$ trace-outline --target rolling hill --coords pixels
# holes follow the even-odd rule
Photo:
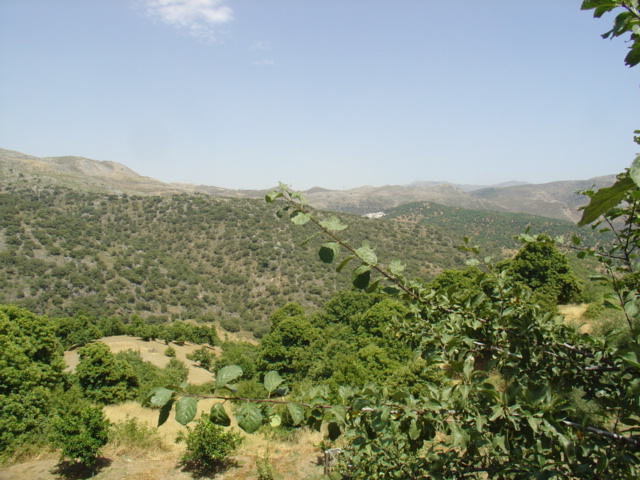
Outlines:
[[[561,181],[544,184],[520,184],[512,182],[502,186],[487,187],[451,184],[446,182],[417,182],[404,186],[362,187],[344,190],[330,190],[317,187],[304,192],[309,203],[318,209],[345,212],[361,215],[382,211],[405,204],[419,202],[432,202],[454,207],[490,210],[499,212],[524,213],[577,222],[580,216],[576,208],[586,203],[583,196],[576,194],[577,190],[610,185],[615,181],[615,175],[582,180]],[[177,183],[164,183],[149,177],[141,176],[130,169],[115,162],[93,160],[74,156],[40,158],[0,148],[0,176],[4,185],[36,182],[44,186],[65,186],[86,191],[105,193],[124,193],[138,195],[170,195],[178,193],[203,193],[215,196],[234,198],[263,198],[267,190],[235,190],[212,186]]]

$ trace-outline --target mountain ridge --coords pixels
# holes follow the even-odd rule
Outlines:
[[[583,180],[571,180],[537,184],[514,181],[489,186],[458,184],[434,181],[417,181],[407,185],[364,186],[343,190],[332,190],[317,186],[303,192],[310,205],[316,208],[364,215],[415,202],[435,202],[446,206],[514,213],[524,213],[577,222],[580,217],[579,207],[587,203],[586,198],[575,191],[610,185],[615,181],[615,174]],[[92,192],[147,195],[165,195],[202,193],[216,196],[234,198],[262,198],[269,189],[255,189],[237,190],[214,186],[189,184],[176,182],[166,183],[150,177],[140,175],[128,167],[117,162],[94,160],[78,156],[38,157],[11,150],[0,149],[0,177],[4,184],[34,180],[45,185],[61,185]]]

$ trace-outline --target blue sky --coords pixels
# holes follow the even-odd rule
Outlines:
[[[599,35],[610,28],[612,16],[596,19],[579,9],[581,0],[461,0],[454,2],[414,0],[0,0],[0,147],[37,156],[75,155],[123,163],[137,172],[157,179],[232,188],[269,188],[281,180],[301,190],[316,186],[339,189],[367,185],[399,185],[420,181],[490,184],[513,180],[540,183],[617,173],[629,165],[640,147],[632,142],[632,130],[640,128],[640,68],[630,69],[623,62],[627,47],[622,39],[602,40]]]

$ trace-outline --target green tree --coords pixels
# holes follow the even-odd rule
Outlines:
[[[76,395],[62,394],[67,401],[61,403],[61,407],[51,420],[51,432],[49,438],[52,444],[61,450],[60,462],[66,459],[75,461],[87,467],[93,466],[100,450],[107,442],[109,438],[109,422],[106,418],[100,406],[93,405],[83,398]]]
[[[186,436],[186,450],[182,456],[182,462],[187,468],[196,472],[203,473],[211,472],[224,467],[228,461],[230,455],[237,449],[243,439],[238,433],[231,431],[226,431],[221,427],[212,423],[204,414]]]
[[[119,361],[111,352],[108,346],[100,342],[96,342],[87,345],[78,350],[80,360],[75,371],[79,384],[87,397],[99,403],[110,404],[119,403],[134,398],[136,394],[136,389],[139,385],[138,380],[129,364],[123,361]]]
[[[10,306],[0,306],[0,412],[0,451],[9,452],[15,444],[30,435],[36,435],[43,431],[50,410],[49,406],[52,393],[61,383],[64,364],[60,345],[55,335],[54,325],[45,316],[38,316],[25,310]]]
[[[207,370],[211,368],[214,360],[214,356],[207,347],[204,346],[199,349],[194,351],[193,353],[187,354],[187,358],[196,362],[198,362],[198,366]]]
[[[316,337],[317,331],[306,316],[303,309],[299,305],[289,304],[276,311],[271,317],[273,325],[269,333],[262,338],[258,349],[259,358],[258,367],[261,371],[275,370],[285,375],[295,375],[301,377],[305,376],[311,363],[310,353],[308,348]]]
[[[559,251],[550,237],[543,235],[529,238],[513,259],[502,263],[514,280],[526,285],[535,292],[549,297],[559,304],[565,304],[577,301],[580,297],[582,289],[577,279],[571,270],[566,256]]]
[[[92,341],[96,340],[102,336],[102,332],[95,324],[94,320],[84,315],[76,315],[78,316],[60,318],[55,320],[56,330],[56,334],[65,350],[74,345],[81,347]]]

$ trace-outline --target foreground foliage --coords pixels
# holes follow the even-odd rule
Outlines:
[[[188,469],[201,473],[213,471],[224,466],[227,461],[229,456],[237,449],[243,439],[238,433],[231,431],[226,431],[221,427],[212,423],[208,418],[202,417],[188,433],[185,440],[186,444],[186,450],[182,456],[182,462]]]

